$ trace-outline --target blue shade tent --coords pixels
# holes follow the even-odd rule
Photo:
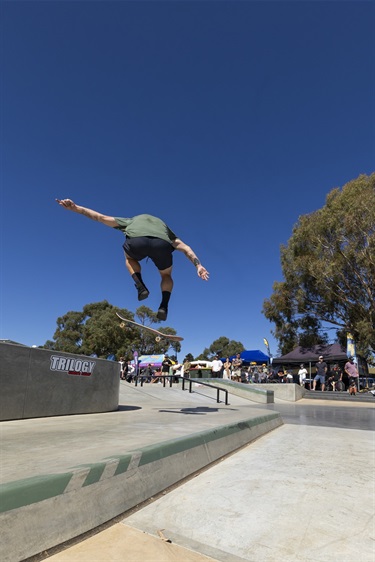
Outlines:
[[[259,363],[266,363],[266,365],[269,361],[269,356],[259,350],[244,350],[240,355],[242,360],[246,363],[254,362]]]
[[[262,351],[258,350],[244,350],[240,355],[240,356],[244,363],[248,363],[255,362],[258,364],[262,364],[264,363],[268,364],[270,360],[269,356],[263,353]],[[237,356],[233,355],[229,357],[231,361]],[[224,360],[225,362],[225,357]]]

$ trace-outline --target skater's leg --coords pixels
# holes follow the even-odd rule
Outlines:
[[[159,272],[161,276],[161,292],[166,291],[170,293],[172,292],[173,288],[173,280],[171,275],[172,273],[172,266],[167,269]]]
[[[164,270],[159,270],[161,277],[161,284],[162,298],[157,315],[158,320],[166,320],[168,312],[168,305],[173,287],[172,270],[172,266]]]
[[[140,263],[136,260],[132,258],[131,258],[125,254],[125,261],[126,267],[132,277],[134,273],[139,273],[141,272],[141,268]]]
[[[145,299],[149,296],[149,292],[143,281],[141,273],[141,266],[139,262],[133,258],[132,258],[125,254],[125,261],[126,267],[129,273],[133,279],[138,292],[138,300],[140,301]]]

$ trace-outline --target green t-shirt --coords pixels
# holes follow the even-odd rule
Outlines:
[[[130,218],[114,217],[119,226],[117,228],[123,232],[126,236],[130,238],[146,236],[152,236],[166,241],[172,243],[177,237],[171,229],[160,219],[151,215],[143,214]]]

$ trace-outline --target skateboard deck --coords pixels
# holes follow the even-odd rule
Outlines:
[[[159,331],[152,328],[128,319],[123,317],[117,311],[116,314],[122,321],[121,327],[123,327],[126,325],[135,326],[139,328],[149,332],[155,335],[155,340],[158,342],[163,339],[168,340],[174,342],[180,342],[184,338],[176,335],[165,334]]]

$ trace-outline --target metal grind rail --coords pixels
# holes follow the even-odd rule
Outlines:
[[[211,388],[216,389],[217,393],[216,403],[220,403],[220,391],[225,393],[225,399],[224,401],[225,405],[229,405],[228,396],[228,390],[222,388],[211,384],[211,383],[202,382],[200,379],[188,379],[179,375],[162,375],[157,377],[158,380],[163,379],[163,387],[165,387],[167,379],[169,379],[169,386],[172,387],[173,383],[173,379],[177,379],[182,380],[182,391],[186,390],[186,383],[190,384],[189,385],[189,393],[193,393],[192,387],[193,383],[194,383]],[[139,375],[135,377],[135,386],[137,386],[139,380],[142,388],[147,378],[146,376]]]

